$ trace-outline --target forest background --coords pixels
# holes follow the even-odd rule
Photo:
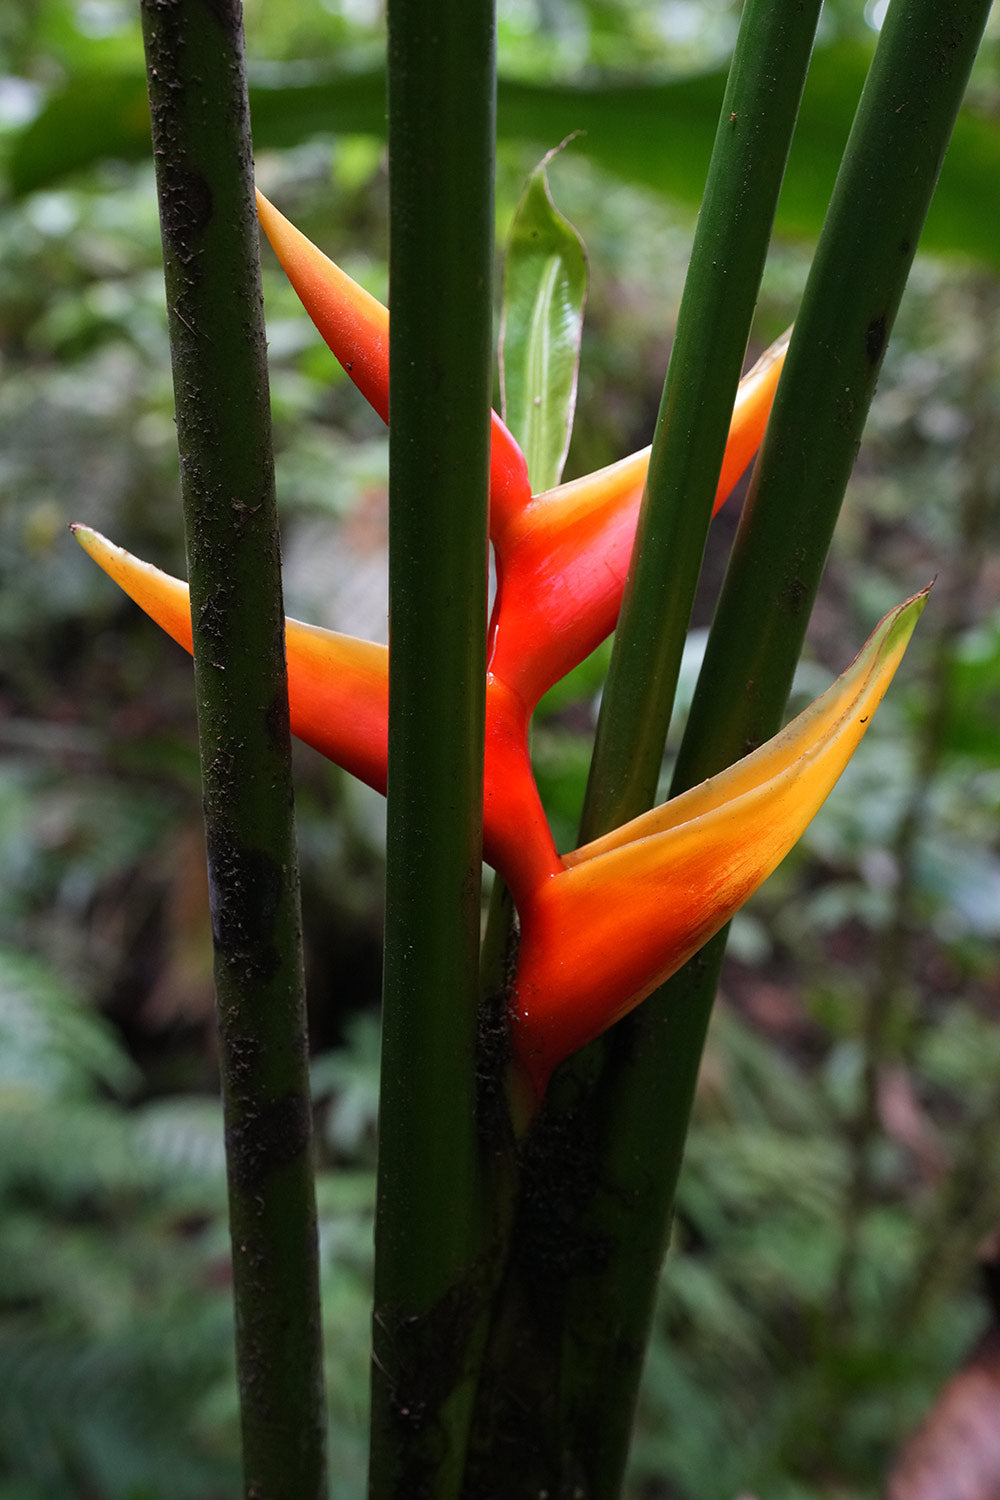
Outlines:
[[[221,1129],[214,1062],[209,935],[189,663],[78,553],[65,526],[81,519],[176,574],[183,561],[158,221],[141,113],[141,36],[128,0],[28,0],[0,11],[0,1388],[0,1500],[230,1496],[238,1483]],[[967,214],[978,158],[960,139],[952,156],[973,175],[942,191],[897,322],[796,686],[798,707],[823,688],[890,603],[939,576],[907,662],[852,765],[800,846],[737,919],[705,1063],[638,1425],[630,1486],[636,1500],[855,1497],[875,1493],[897,1449],[993,1316],[977,1270],[1000,1223],[1000,547],[1000,239]],[[629,79],[619,133],[604,150],[598,129],[570,144],[549,169],[555,198],[587,243],[591,278],[570,477],[648,442],[686,262],[737,7],[722,0],[523,0],[500,6],[500,76],[536,87],[501,98],[497,254],[528,171],[574,126],[559,85]],[[383,834],[382,801],[301,746],[295,752],[318,1136],[321,1244],[334,1497],[364,1492]],[[384,20],[374,0],[245,5],[260,187],[324,249],[384,300],[386,180],[376,87]],[[374,638],[385,632],[385,436],[318,339],[271,257],[264,262],[287,603],[290,614]],[[880,7],[828,0],[800,132],[801,189],[787,193],[759,304],[751,358],[793,320],[836,151],[846,135]],[[553,691],[535,722],[534,758],[554,828],[572,844],[606,651]],[[969,99],[1000,151],[1000,25],[993,17]],[[637,83],[691,76],[674,103],[675,143],[641,128]],[[286,93],[332,71],[351,79],[339,118],[317,99],[291,114]],[[717,584],[739,510],[731,503],[713,527],[703,578]],[[694,632],[686,668],[693,680],[702,638]]]

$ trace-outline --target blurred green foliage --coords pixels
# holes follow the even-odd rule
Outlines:
[[[799,678],[804,700],[840,670],[889,604],[939,575],[909,660],[849,771],[800,846],[738,920],[705,1067],[638,1426],[632,1484],[635,1500],[856,1497],[873,1494],[901,1436],[911,1428],[989,1316],[976,1288],[976,1246],[1000,1221],[1000,962],[1000,295],[994,270],[921,258],[900,314]],[[212,1055],[208,940],[188,659],[151,629],[70,544],[65,523],[83,519],[173,572],[183,571],[156,212],[149,166],[105,159],[0,206],[0,1204],[0,1500],[230,1495],[235,1490],[236,1436],[221,1146]],[[380,802],[303,750],[298,795],[321,1165],[319,1192],[335,1495],[363,1493],[382,835]],[[288,605],[291,613],[367,635],[384,630],[385,435],[315,336],[271,259],[264,258]],[[691,234],[690,202],[635,186],[636,166],[572,144],[550,167],[554,197],[587,242],[591,279],[570,476],[648,442]],[[520,0],[500,8],[502,71],[537,87],[638,75],[648,83],[722,65],[736,19],[729,0]],[[134,74],[142,55],[133,8],[123,0],[37,0],[0,9],[0,165],[13,161],[32,119],[87,77]],[[260,185],[315,239],[376,294],[385,297],[385,167],[377,138],[314,133],[307,119],[289,146],[259,152]],[[320,58],[363,74],[379,59],[379,4],[247,3],[249,55],[261,85],[311,79]],[[533,741],[540,780],[562,845],[573,843],[605,655],[599,653],[547,699]],[[793,319],[807,259],[794,243],[777,243],[766,275],[754,343],[763,346]],[[498,221],[504,229],[539,150],[510,135],[498,152]],[[825,10],[824,43],[858,47],[871,41],[861,6],[840,0]],[[995,19],[972,87],[978,110],[997,118]],[[720,575],[734,523],[730,505],[715,524],[705,565],[706,601]],[[957,183],[941,231],[962,241],[970,189]],[[91,110],[115,116],[111,90]]]

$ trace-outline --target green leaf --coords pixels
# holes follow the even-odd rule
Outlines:
[[[517,208],[509,236],[505,268],[499,357],[503,417],[525,454],[532,490],[537,493],[559,484],[569,445],[575,407],[582,326],[587,287],[587,265],[583,242],[574,227],[556,210],[549,192],[546,167],[555,152],[550,152],[532,175]]]
[[[619,178],[661,193],[697,211],[700,201],[726,79],[725,70],[658,82],[626,81],[590,84],[544,84],[501,79],[498,88],[498,134],[501,139],[548,143],[580,130],[579,149]],[[32,123],[8,135],[7,176],[11,190],[18,195],[55,184],[68,173],[106,157],[135,160],[149,155],[148,110],[142,74],[79,74],[53,95]],[[817,237],[872,51],[856,43],[836,43],[815,49],[775,223],[780,236]],[[318,67],[302,82],[303,64],[295,64],[286,84],[270,76],[249,89],[255,149],[281,149],[310,138],[340,134],[385,135],[385,80],[382,70],[335,74]],[[1000,265],[1000,238],[996,234],[996,184],[1000,177],[1000,122],[966,108],[960,114],[921,242],[926,252],[960,255],[993,266]]]
[[[64,176],[106,158],[133,160],[151,157],[149,105],[142,68],[132,72],[96,74],[87,72],[74,75],[63,88],[53,92],[36,118],[11,136],[6,165],[7,181],[14,194],[23,194],[58,183]]]
[[[0,1098],[10,1099],[24,1090],[60,1098],[89,1095],[97,1085],[118,1093],[126,1093],[136,1082],[136,1072],[103,1019],[67,988],[54,971],[31,955],[0,945]]]
[[[965,634],[960,640],[948,665],[949,691],[946,699],[947,711],[942,728],[944,742],[952,753],[974,757],[988,766],[996,765],[997,755],[997,724],[1000,717],[1000,623],[983,625]]]

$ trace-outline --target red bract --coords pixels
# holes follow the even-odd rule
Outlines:
[[[493,412],[489,523],[499,583],[490,626],[489,672],[513,688],[530,715],[542,694],[589,654],[616,626],[649,460],[649,448],[587,476],[532,497],[523,455],[499,417]],[[285,271],[319,332],[354,382],[385,421],[388,410],[388,311],[354,282],[258,193],[260,221]],[[787,334],[777,341],[740,383],[715,502],[717,511],[743,472],[761,441],[787,346]]]
[[[541,695],[586,656],[614,627],[622,597],[650,450],[532,498],[522,453],[501,420],[493,413],[490,525],[496,559],[497,591],[490,623],[484,780],[484,855],[506,880],[517,898],[561,866],[533,778],[528,748],[528,722]],[[287,644],[292,732],[380,791],[385,790],[387,745],[387,654],[383,647],[289,620]],[[384,419],[388,409],[388,311],[325,256],[258,194],[262,224],[313,321],[354,382]],[[84,527],[78,537],[95,559],[189,651],[192,638],[181,583],[138,561]],[[774,346],[740,384],[716,508],[744,469],[762,435],[784,354],[785,339]]]
[[[484,781],[484,854],[511,887],[522,929],[511,1007],[515,1050],[532,1092],[540,1096],[556,1063],[626,1013],[720,928],[791,847],[837,778],[890,679],[923,602],[921,595],[886,618],[849,672],[780,736],[738,766],[563,860],[557,853],[532,774],[528,744],[529,719],[541,695],[585,657],[615,627],[633,544],[650,451],[532,497],[523,455],[503,422],[493,414],[489,523],[498,577],[488,639]],[[286,637],[291,725],[295,734],[380,791],[385,791],[388,730],[388,651],[385,647],[289,620]],[[359,389],[384,418],[388,410],[388,313],[261,198],[260,218],[310,316]],[[192,637],[187,587],[83,527],[73,528],[88,553],[188,651]],[[716,500],[717,509],[760,442],[784,356],[782,338],[741,382]]]
[[[259,220],[285,272],[322,337],[354,383],[385,422],[389,420],[389,311],[319,250],[258,191],[257,198]],[[495,516],[524,504],[531,495],[524,454],[496,412],[492,413],[490,484],[491,512]]]
[[[532,709],[546,690],[587,656],[615,628],[631,556],[650,453],[649,447],[612,465],[528,499],[523,506],[491,521],[499,586],[491,623],[490,670],[513,686]],[[714,507],[718,511],[747,466],[762,438],[789,339],[783,335],[740,382]]]

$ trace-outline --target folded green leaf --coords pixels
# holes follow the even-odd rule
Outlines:
[[[572,432],[587,280],[587,264],[583,243],[573,226],[556,210],[549,192],[546,167],[554,153],[549,153],[531,176],[517,209],[507,243],[499,358],[503,418],[524,452],[533,494],[556,487],[560,482]]]

